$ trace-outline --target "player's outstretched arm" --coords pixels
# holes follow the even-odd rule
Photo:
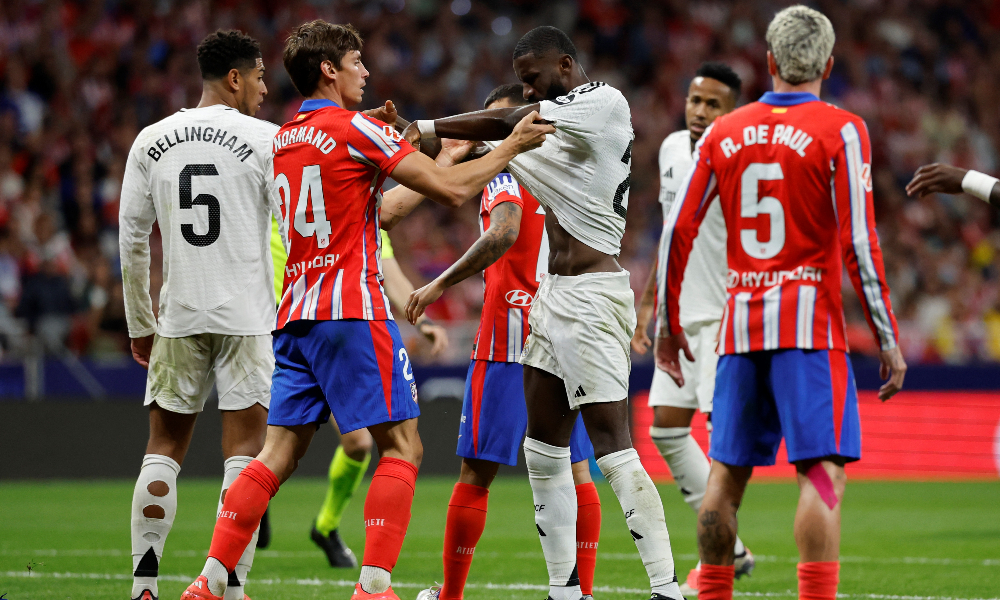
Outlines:
[[[525,106],[483,110],[430,121],[417,121],[410,124],[404,131],[403,135],[410,143],[415,145],[422,138],[436,137],[469,140],[501,140],[510,135],[521,120],[529,114],[540,112],[540,105],[537,103]]]
[[[538,112],[530,112],[516,126],[500,145],[484,157],[445,169],[438,168],[430,158],[418,152],[409,153],[396,166],[391,175],[397,182],[446,206],[458,206],[477,193],[503,169],[517,154],[538,147],[544,142],[546,134],[554,133],[555,129],[551,125],[536,123]]]
[[[958,194],[964,191],[985,201],[1000,209],[1000,181],[985,174],[944,164],[935,163],[920,167],[906,187],[907,194],[912,197],[921,197],[928,194],[935,193]]]
[[[404,310],[414,289],[413,285],[402,270],[395,258],[383,258],[382,264],[383,270],[383,286],[391,304],[394,308]],[[432,323],[425,318],[413,323],[424,337],[433,345],[431,351],[433,355],[438,355],[448,347],[449,342],[446,330],[442,327]]]
[[[389,231],[395,226],[424,200],[425,196],[402,185],[398,185],[384,194],[380,212],[380,223],[383,230]],[[442,144],[442,150],[438,153],[435,163],[438,167],[450,167],[463,161],[470,153],[474,145],[471,141],[443,139]]]
[[[497,205],[490,213],[490,226],[463,256],[432,282],[410,294],[405,311],[409,321],[415,324],[426,308],[440,297],[446,289],[485,269],[497,261],[515,242],[518,237],[522,208],[513,202],[504,202]]]

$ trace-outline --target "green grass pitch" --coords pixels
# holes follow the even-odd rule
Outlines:
[[[905,483],[851,482],[843,510],[841,593],[843,597],[892,600],[1000,598],[1000,483]],[[0,593],[6,600],[86,598],[126,599],[130,590],[129,521],[132,482],[0,483]],[[349,598],[358,571],[330,569],[308,538],[308,529],[322,499],[325,481],[293,477],[272,503],[273,543],[267,551],[259,551],[246,592],[256,600]],[[526,480],[498,478],[492,489],[487,529],[477,549],[466,598],[544,599],[546,572],[533,522],[530,490]],[[794,598],[796,553],[792,533],[792,518],[798,490],[790,483],[752,483],[741,511],[740,534],[760,560],[752,578],[737,582],[736,595]],[[210,539],[219,481],[180,478],[179,509],[161,566],[160,599],[174,600],[200,571]],[[409,532],[393,577],[395,590],[405,600],[441,578],[441,552],[446,506],[454,479],[425,477],[419,480]],[[595,582],[597,599],[648,597],[646,577],[614,495],[607,484],[599,483],[604,515]],[[695,518],[672,485],[660,486],[680,578],[696,563]],[[362,488],[349,508],[341,528],[345,539],[360,556],[363,549]]]

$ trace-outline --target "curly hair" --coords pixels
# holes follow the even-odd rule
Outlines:
[[[252,68],[256,65],[257,59],[261,57],[261,51],[259,43],[254,39],[238,30],[218,30],[205,37],[197,47],[197,59],[203,80],[211,80],[223,78],[234,68],[242,72]]]
[[[539,26],[529,31],[517,42],[513,54],[513,60],[525,55],[532,54],[537,57],[541,57],[551,50],[555,50],[561,54],[565,54],[576,60],[577,56],[577,49],[567,34],[558,28],[550,26]]]
[[[300,25],[293,30],[286,41],[283,53],[283,64],[295,88],[304,96],[308,96],[315,92],[319,82],[321,63],[328,60],[332,62],[337,70],[341,69],[343,57],[349,52],[362,50],[363,41],[360,34],[351,24],[342,25],[330,23],[322,20],[316,20]]]
[[[733,98],[738,100],[741,93],[742,82],[740,77],[732,68],[725,64],[720,62],[710,62],[703,62],[694,75],[697,77],[704,77],[714,79],[724,84],[730,88]]]

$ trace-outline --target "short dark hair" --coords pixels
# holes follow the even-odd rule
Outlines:
[[[295,88],[304,96],[309,96],[315,92],[320,79],[320,64],[328,60],[332,62],[337,70],[341,69],[343,57],[350,52],[362,50],[363,43],[360,33],[350,24],[334,24],[321,20],[315,20],[300,25],[293,30],[286,41],[283,54],[283,64]]]
[[[522,84],[517,84],[511,83],[509,84],[503,84],[494,89],[489,95],[484,103],[484,108],[488,108],[492,103],[505,99],[509,100],[516,105],[526,105],[527,103],[523,96],[523,88]]]
[[[261,57],[260,45],[256,40],[238,30],[218,30],[205,37],[197,47],[197,59],[203,80],[213,80],[223,78],[234,68],[242,72],[252,68],[256,65],[257,59]]]
[[[725,64],[720,62],[703,62],[696,72],[695,76],[706,77],[714,79],[724,84],[730,88],[735,99],[739,99],[741,92],[742,83],[741,79],[732,68]]]
[[[513,54],[513,60],[528,54],[540,57],[552,50],[568,55],[575,60],[577,59],[577,49],[567,34],[558,28],[550,26],[539,26],[526,33],[516,44]]]

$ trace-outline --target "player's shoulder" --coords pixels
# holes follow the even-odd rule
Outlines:
[[[668,135],[661,144],[660,149],[661,156],[666,152],[671,152],[680,149],[685,149],[689,151],[690,147],[690,131],[686,129],[674,132]]]
[[[520,185],[510,173],[505,172],[501,172],[490,181],[484,190],[488,204],[492,204],[497,198],[504,195],[518,198],[522,198],[522,189]]]

